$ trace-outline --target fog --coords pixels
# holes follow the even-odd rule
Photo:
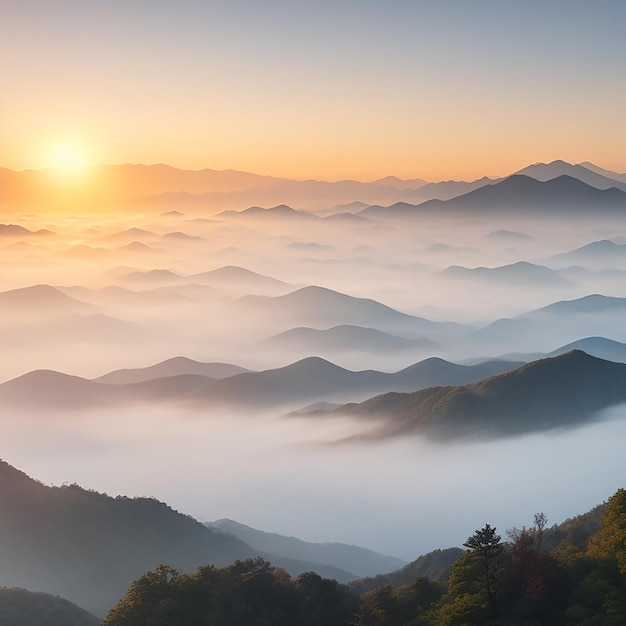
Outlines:
[[[174,196],[155,205],[94,213],[74,208],[67,212],[6,211],[0,221],[28,230],[0,230],[0,383],[42,368],[91,379],[117,369],[146,367],[179,355],[205,363],[222,361],[258,371],[287,365],[306,356],[321,356],[347,369],[395,371],[435,355],[461,363],[521,352],[546,353],[590,335],[626,342],[623,309],[606,307],[533,313],[541,307],[594,294],[626,298],[626,254],[571,252],[605,238],[622,246],[626,232],[624,221],[611,216],[566,218],[509,213],[505,216],[434,213],[392,218],[336,215],[330,205],[318,214],[265,211],[247,213],[204,213],[201,204],[178,205]],[[63,414],[53,406],[31,413],[2,407],[3,459],[47,484],[73,483],[110,494],[149,495],[204,521],[227,517],[258,528],[315,541],[342,541],[410,559],[432,549],[460,544],[486,521],[500,530],[529,523],[534,513],[544,511],[552,523],[583,512],[613,494],[626,467],[621,448],[626,426],[622,410],[583,428],[481,443],[433,444],[415,437],[367,444],[331,445],[335,441],[361,431],[362,425],[342,419],[284,418],[285,411],[190,410],[179,405],[154,403]],[[356,326],[377,331],[375,349],[355,349],[347,340],[310,345],[297,337],[279,345],[272,337],[302,327],[323,331],[339,326]],[[516,326],[488,326],[500,319],[515,317]],[[337,292],[301,291],[313,285]]]
[[[338,541],[367,547],[408,560],[433,549],[460,545],[473,531],[488,522],[500,531],[530,523],[535,512],[544,511],[551,523],[558,523],[598,505],[622,485],[626,464],[622,449],[626,428],[626,408],[607,412],[602,421],[582,428],[501,440],[450,445],[429,443],[418,438],[372,444],[328,445],[363,428],[354,422],[278,418],[267,415],[196,414],[168,408],[97,413],[24,417],[3,419],[6,460],[51,484],[74,483],[112,495],[153,496],[204,522],[227,517],[257,528],[314,541]]]

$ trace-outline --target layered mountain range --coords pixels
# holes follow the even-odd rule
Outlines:
[[[82,178],[54,179],[50,172],[0,172],[0,349],[0,405],[5,446],[21,467],[37,466],[46,482],[70,477],[115,492],[155,494],[204,520],[223,518],[207,526],[152,498],[114,498],[73,485],[47,487],[6,464],[0,465],[0,584],[63,595],[102,617],[133,580],[163,562],[183,570],[262,555],[294,575],[309,570],[342,581],[398,570],[412,554],[451,544],[440,537],[461,537],[489,512],[532,508],[540,495],[557,507],[554,517],[565,517],[564,506],[587,490],[587,503],[615,488],[593,454],[610,456],[614,475],[624,468],[613,447],[619,444],[626,393],[626,179],[592,164],[556,162],[528,166],[504,178],[433,182],[389,177],[371,182],[290,180],[232,171],[185,172],[166,166],[105,166]],[[458,549],[426,554],[408,569],[376,581],[394,585],[411,574],[445,578]],[[307,529],[308,537],[348,536],[346,543],[317,544],[258,530],[225,517],[248,520],[264,528]],[[496,467],[505,489],[482,489],[480,503],[466,495]],[[542,477],[519,465],[548,441]],[[519,486],[522,479],[534,484],[534,494]],[[502,502],[510,487],[516,501]],[[352,540],[380,551],[348,545]]]

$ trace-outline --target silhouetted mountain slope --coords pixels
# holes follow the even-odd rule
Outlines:
[[[83,378],[69,375],[50,370],[36,370],[1,384],[0,389],[0,403],[26,408],[35,407],[47,407],[56,409],[77,408],[107,404],[112,400],[109,390],[106,385],[101,385]]]
[[[251,548],[236,538],[219,533],[153,499],[120,497],[114,498],[72,485],[64,487],[47,487],[5,463],[0,461],[0,585],[18,586],[44,590],[67,598],[101,616],[121,597],[132,580],[161,563],[168,563],[185,571],[191,571],[203,564],[227,564],[238,558],[253,556]]]
[[[618,244],[608,240],[595,241],[571,251],[555,255],[547,261],[564,265],[573,265],[577,264],[584,265],[601,263],[608,265],[617,261],[626,261],[626,244]]]
[[[282,294],[294,287],[289,284],[271,277],[260,274],[239,266],[225,266],[212,270],[196,274],[186,277],[187,280],[221,289],[232,291],[252,293],[258,292],[264,295],[271,295]]]
[[[195,395],[195,399],[199,402],[219,403],[227,405],[243,405],[259,407],[267,407],[298,402],[308,402],[329,397],[361,394],[380,378],[380,373],[373,371],[354,372],[340,367],[318,357],[309,357],[284,367],[257,372],[244,373],[217,381],[200,393]]]
[[[417,578],[424,577],[439,582],[444,582],[448,580],[453,563],[465,552],[462,548],[455,548],[439,549],[423,555],[400,569],[350,582],[347,587],[361,595],[373,589],[383,587],[388,585],[394,587],[402,586]]]
[[[346,400],[365,397],[373,392],[395,391],[410,391],[434,384],[458,384],[476,380],[514,368],[518,363],[503,361],[489,361],[469,366],[458,365],[436,358],[431,358],[394,373],[366,370],[357,372],[345,369],[318,357],[309,357],[283,367],[257,372],[247,371],[215,380],[204,373],[176,374],[147,378],[151,374],[188,369],[207,373],[202,364],[194,365],[185,361],[164,362],[146,370],[116,371],[95,381],[47,370],[34,371],[0,384],[0,403],[18,409],[79,409],[120,406],[136,403],[182,402],[196,406],[226,405],[264,408],[329,399]],[[218,374],[225,373],[223,364],[205,364]]]
[[[180,231],[174,231],[165,234],[161,236],[161,240],[166,240],[183,243],[201,242],[205,240],[202,237],[188,234]]]
[[[364,435],[364,439],[377,439],[414,434],[420,434],[445,441],[466,437],[501,437],[561,427],[572,427],[592,419],[601,410],[626,402],[626,365],[598,359],[576,350],[559,356],[532,362],[516,369],[478,382],[460,386],[432,387],[409,394],[393,393],[379,395],[359,404],[346,405],[334,412],[352,416],[386,418],[386,424]]]
[[[104,407],[110,407],[141,403],[152,403],[166,401],[184,401],[194,396],[201,390],[211,385],[215,380],[203,375],[190,374],[174,375],[128,383],[114,384],[94,381],[49,370],[37,370],[0,384],[0,403],[17,409],[70,410]]]
[[[428,183],[420,187],[417,192],[420,198],[425,201],[433,199],[445,201],[470,192],[486,185],[493,185],[502,179],[493,179],[485,176],[473,181],[459,181],[451,180]]]
[[[464,327],[458,324],[434,322],[426,319],[405,314],[371,299],[354,297],[318,286],[309,286],[282,296],[272,298],[249,296],[239,299],[239,306],[247,310],[251,309],[275,319],[307,326],[335,326],[344,324],[369,327],[388,332],[411,333],[415,335],[444,333],[448,335],[464,331]]]
[[[606,360],[622,363],[626,363],[626,343],[617,342],[603,337],[587,337],[572,342],[549,353],[547,356],[555,356],[573,350],[580,350],[592,356]]]
[[[464,366],[451,363],[435,358],[421,362],[392,374],[371,370],[353,371],[342,368],[318,357],[309,357],[284,367],[260,372],[246,373],[217,381],[194,395],[199,402],[219,402],[225,404],[264,407],[347,398],[362,398],[376,390],[395,390],[400,391],[413,390],[444,381],[451,383],[474,381],[494,373],[499,373],[515,367],[518,363],[493,361],[471,366]]]
[[[0,588],[0,625],[5,626],[99,626],[101,620],[73,603],[61,597],[41,592],[35,592],[20,588],[5,588]]]
[[[577,165],[582,166],[589,170],[593,171],[605,177],[624,183],[626,183],[626,173],[619,173],[604,169],[599,167],[592,163],[588,162],[583,162]]]
[[[571,342],[581,337],[601,335],[608,333],[621,335],[622,323],[622,316],[626,311],[626,298],[611,297],[597,294],[593,294],[577,299],[559,301],[538,309],[522,313],[512,318],[503,318],[467,335],[468,339],[474,342],[476,346],[492,344],[511,352],[518,350],[545,352],[545,346]]]
[[[41,229],[34,231],[28,229],[22,226],[15,224],[0,224],[0,238],[21,239],[35,236],[38,237],[53,234],[52,232],[46,229]]]
[[[599,190],[576,179],[565,175],[543,182],[525,175],[513,175],[493,185],[486,185],[470,192],[445,201],[431,200],[415,205],[400,203],[386,207],[372,206],[358,213],[367,217],[402,216],[419,215],[430,212],[445,213],[502,214],[533,211],[541,215],[571,216],[590,211],[607,211],[618,214],[626,213],[626,192],[614,188]]]
[[[211,527],[222,532],[230,533],[243,541],[255,549],[281,557],[297,558],[303,560],[333,566],[351,572],[359,576],[365,576],[393,570],[403,566],[405,562],[398,558],[384,555],[360,547],[338,543],[310,543],[294,537],[287,537],[274,533],[264,532],[228,519],[223,519],[210,523]]]
[[[302,210],[296,210],[286,205],[282,204],[273,207],[267,208],[256,206],[250,207],[242,211],[226,210],[215,215],[216,218],[251,218],[274,219],[292,219],[304,221],[319,221],[319,217]]]
[[[92,289],[80,286],[64,287],[58,287],[63,293],[101,307],[111,307],[124,306],[145,308],[150,307],[189,303],[189,298],[179,292],[176,287],[158,287],[149,289],[133,290],[115,285],[110,285],[99,289]]]
[[[580,164],[573,165],[561,160],[557,160],[549,163],[537,163],[524,168],[514,173],[517,175],[524,175],[529,176],[543,182],[565,175],[579,180],[589,185],[598,189],[607,189],[613,187],[626,191],[626,184],[601,174]]]
[[[396,372],[393,376],[398,382],[398,387],[402,382],[408,388],[413,387],[414,389],[436,385],[441,385],[443,380],[448,385],[458,385],[476,381],[512,370],[523,364],[517,361],[495,360],[487,360],[471,365],[461,365],[436,357],[431,357]]]
[[[328,214],[327,207],[357,201],[363,201],[368,205],[375,203],[391,203],[400,200],[416,201],[434,196],[421,194],[419,183],[416,189],[410,184],[405,188],[377,183],[348,180],[337,181],[303,180],[287,180],[283,179],[263,188],[259,186],[227,191],[206,192],[199,194],[183,191],[176,193],[165,193],[146,199],[152,204],[184,204],[191,207],[196,206],[216,211],[232,210],[239,213],[253,205],[272,207],[283,204],[298,207],[298,210],[323,210],[324,214]]]
[[[469,279],[508,284],[512,286],[521,285],[546,286],[555,287],[568,285],[572,283],[547,267],[522,261],[511,264],[492,268],[484,267],[470,268],[454,265],[443,270],[442,274],[447,277],[463,280]]]
[[[123,384],[136,383],[153,379],[190,374],[204,376],[214,379],[224,378],[248,371],[247,369],[227,363],[203,363],[185,357],[179,356],[164,361],[148,367],[117,370],[92,379],[97,382],[113,384]]]
[[[75,299],[63,293],[59,290],[49,285],[42,284],[29,287],[21,288],[0,292],[0,309],[4,315],[39,316],[79,314],[92,313],[97,309],[91,305]]]
[[[514,242],[521,242],[533,240],[531,236],[527,234],[515,231],[504,229],[498,229],[487,234],[486,237],[490,239]]]
[[[395,176],[387,176],[382,178],[372,181],[372,185],[383,185],[396,188],[397,189],[405,189],[409,188],[416,189],[427,184],[427,181],[418,178],[410,179],[401,179]]]
[[[213,287],[219,289],[241,293],[253,293],[258,292],[264,295],[273,295],[282,294],[294,287],[292,285],[265,275],[260,274],[239,266],[225,266],[213,270],[184,276],[167,270],[154,270],[146,272],[136,271],[121,275],[121,279],[137,285],[174,285],[199,284]]]
[[[357,576],[332,565],[308,561],[284,549],[279,556],[252,547],[232,534],[210,528],[152,498],[111,497],[73,485],[58,487],[46,486],[0,460],[0,585],[24,587],[61,595],[99,615],[104,615],[123,594],[131,581],[164,563],[186,573],[204,565],[226,565],[236,560],[263,556],[294,576],[311,571],[343,581],[354,580]],[[373,557],[398,561],[360,548],[335,544],[336,548],[350,553],[355,560]],[[2,613],[2,599],[0,595],[0,617]]]
[[[605,296],[600,294],[592,294],[578,299],[556,302],[546,306],[521,315],[526,318],[535,317],[546,315],[572,315],[611,312],[619,312],[626,311],[626,298]]]
[[[307,351],[310,353],[322,350],[331,351],[385,352],[402,351],[420,349],[433,349],[437,347],[436,343],[427,338],[409,339],[374,329],[345,324],[322,330],[306,327],[294,328],[269,338],[262,343],[270,348],[283,349],[295,348]]]

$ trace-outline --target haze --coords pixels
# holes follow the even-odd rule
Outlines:
[[[113,205],[107,213],[49,211],[5,214],[2,236],[2,381],[8,381],[33,370],[47,369],[89,379],[117,370],[148,367],[176,356],[263,372],[316,355],[346,369],[394,372],[435,355],[465,365],[494,357],[526,361],[582,338],[599,336],[626,343],[622,309],[576,310],[578,299],[598,293],[619,304],[625,296],[624,220],[615,213],[563,216],[561,203],[545,205],[541,216],[518,210],[493,214],[414,210],[406,215],[332,206],[309,212],[282,207],[217,213],[177,197],[154,196],[120,212]],[[340,403],[367,399],[380,387],[323,386],[319,366],[311,363],[265,392],[262,382],[225,383],[218,402],[190,405],[189,394],[199,383],[182,378],[150,386],[157,373],[102,379],[108,383],[148,381],[119,404],[110,391],[96,397],[66,382],[47,382],[46,373],[14,382],[4,401],[5,460],[47,483],[73,482],[112,494],[151,495],[205,522],[226,516],[258,528],[314,540],[359,544],[409,560],[433,548],[460,545],[470,531],[487,521],[503,529],[523,522],[542,509],[554,523],[592,507],[613,491],[625,466],[617,446],[626,427],[621,410],[582,428],[480,442],[433,443],[415,436],[381,442],[335,443],[370,429],[373,423],[340,417],[286,416],[314,402]],[[158,375],[188,375],[179,362]],[[575,310],[537,311],[560,301]],[[512,318],[505,332],[498,330],[503,318]],[[178,399],[158,399],[173,391]],[[569,171],[569,164],[551,165]]]
[[[226,517],[260,529],[310,540],[356,544],[410,560],[432,549],[458,545],[485,523],[504,529],[529,523],[542,510],[553,524],[584,512],[624,486],[625,382],[602,394],[603,371],[626,362],[626,84],[624,78],[626,3],[523,2],[298,2],[235,0],[227,3],[60,0],[54,3],[2,0],[0,9],[0,194],[0,381],[1,459],[47,484],[73,483],[113,495],[150,495],[204,522]],[[485,379],[510,382],[518,368],[575,350],[588,352],[594,376],[578,386],[558,360],[549,380],[566,418],[549,410],[506,431],[513,410],[498,409],[495,429],[482,433],[470,419],[437,441],[427,429],[380,429],[398,419],[389,400],[378,413],[341,408],[385,393],[406,394],[437,386],[453,388],[453,401],[425,416],[433,421],[468,417],[462,399],[475,397],[468,386]],[[512,397],[541,399],[535,379]],[[571,409],[575,390],[582,399],[580,413]]]

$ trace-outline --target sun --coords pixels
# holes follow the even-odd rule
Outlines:
[[[70,144],[59,144],[53,151],[53,163],[55,168],[60,172],[69,174],[78,172],[88,164],[82,151],[74,145]]]

